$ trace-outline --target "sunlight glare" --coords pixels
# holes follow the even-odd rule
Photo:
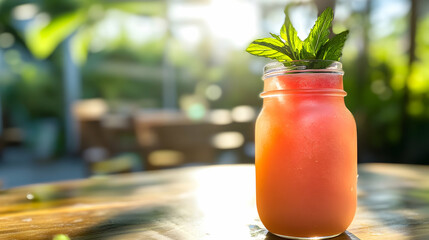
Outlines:
[[[232,131],[230,132],[222,132],[217,134],[213,136],[212,141],[212,143],[215,148],[222,149],[232,149],[237,148],[243,145],[244,141],[244,137],[240,132],[236,132]]]
[[[239,122],[249,122],[255,119],[256,119],[256,112],[251,106],[243,105],[242,106],[238,106],[233,109],[232,112],[232,117],[234,121]]]
[[[259,23],[258,18],[260,14],[256,4],[252,2],[234,1],[221,1],[212,1],[208,8],[208,12],[206,18],[207,24],[210,30],[215,37],[222,41],[226,41],[232,43],[233,46],[239,48],[244,48],[251,40],[257,36],[259,28]]]
[[[225,109],[218,109],[210,111],[210,122],[217,125],[223,125],[230,124],[232,121],[231,114],[229,110]]]
[[[198,183],[196,194],[197,205],[203,215],[202,229],[212,234],[206,236],[204,239],[240,239],[244,236],[250,234],[248,226],[241,224],[251,221],[257,217],[256,211],[251,209],[255,209],[255,202],[254,171],[243,171],[247,169],[238,169],[234,168],[230,169],[222,169],[222,175],[219,175],[218,168],[210,168],[195,172],[194,176]],[[234,181],[229,180],[234,179]]]

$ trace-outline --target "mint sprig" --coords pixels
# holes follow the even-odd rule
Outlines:
[[[297,32],[289,18],[286,9],[285,12],[285,20],[280,32],[280,36],[272,33],[270,33],[273,38],[264,38],[253,41],[248,47],[246,51],[253,55],[275,59],[281,62],[296,60],[310,60],[314,59],[338,61],[341,57],[343,48],[349,32],[348,30],[344,31],[330,39],[329,40],[330,28],[332,24],[334,14],[331,8],[327,8],[317,19],[307,38],[303,41],[298,37]]]

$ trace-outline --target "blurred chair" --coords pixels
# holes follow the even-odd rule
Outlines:
[[[185,113],[175,110],[145,110],[138,112],[134,115],[134,124],[136,131],[137,138],[139,147],[144,147],[142,148],[150,147],[157,143],[157,138],[156,134],[153,129],[153,127],[160,126],[180,124],[189,124],[193,122],[186,117]]]
[[[250,121],[248,122],[233,122],[228,124],[216,126],[216,133],[211,139],[213,147],[217,150],[217,155],[219,155],[226,151],[231,151],[236,155],[237,159],[237,163],[253,163],[254,161],[253,146],[254,148],[254,129],[255,121]]]
[[[100,119],[103,115],[107,113],[109,109],[107,103],[102,99],[88,99],[84,100],[81,100],[76,102],[73,107],[73,111],[75,116],[79,119],[91,120]]]
[[[106,102],[101,99],[90,99],[88,100],[81,100],[74,105],[74,113],[79,123],[80,137],[80,147],[83,158],[87,166],[87,175],[100,175],[109,174],[130,172],[134,170],[141,170],[141,163],[133,152],[137,151],[137,147],[134,127],[130,115],[124,114],[108,114],[109,108]]]
[[[214,139],[213,146],[217,149],[218,155],[222,155],[225,151],[234,153],[238,159],[238,163],[254,163],[254,129],[257,115],[257,111],[254,107],[243,105],[234,107],[231,111],[227,110],[212,110],[209,115],[209,121],[217,125],[217,131],[218,133]]]
[[[150,129],[153,138],[151,144],[143,145],[140,151],[144,162],[144,168],[147,170],[151,170],[175,167],[187,165],[213,164],[216,153],[211,143],[211,138],[214,134],[216,130],[213,124],[207,123],[193,123],[187,124],[180,123],[176,124],[172,124],[152,126]],[[143,131],[137,134],[145,134]]]
[[[102,133],[104,138],[105,142],[110,154],[115,155],[126,152],[135,152],[138,150],[138,146],[136,136],[136,131],[131,116],[127,114],[107,114],[102,117],[101,122]]]
[[[80,150],[82,154],[86,149],[93,147],[101,147],[108,148],[108,141],[104,136],[101,122],[102,120],[102,116],[108,112],[108,108],[107,104],[104,100],[100,99],[91,99],[87,100],[82,100],[75,103],[73,107],[73,111],[74,115],[78,122],[80,135]]]

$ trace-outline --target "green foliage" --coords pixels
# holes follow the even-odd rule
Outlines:
[[[75,12],[67,13],[51,20],[46,26],[42,23],[34,22],[25,35],[25,39],[27,43],[27,46],[34,56],[38,58],[43,59],[49,56],[61,42],[71,34],[82,24],[85,19],[85,12],[81,11],[77,11]]]
[[[89,45],[92,37],[92,33],[91,28],[83,28],[76,32],[76,33],[71,42],[71,47],[74,51],[71,51],[72,55],[72,59],[76,62],[80,64],[82,64],[86,61],[89,49]]]
[[[27,120],[48,117],[59,117],[62,113],[62,98],[61,83],[45,66],[31,62],[24,62],[19,64],[20,72],[18,73],[9,73],[9,75],[13,79],[8,85],[2,85],[4,91],[2,97],[4,110],[7,112],[14,112],[15,110],[22,109],[18,111],[16,116],[17,122],[23,122]]]
[[[249,55],[242,51],[232,51],[221,68],[222,68],[222,75],[218,82],[219,86],[223,89],[223,96],[218,100],[210,103],[212,108],[232,108],[239,105],[248,105],[260,107],[262,102],[261,98],[257,97],[263,88],[263,82],[259,73],[252,73],[248,67],[251,63],[251,59]],[[243,84],[243,79],[247,79],[246,84]]]
[[[45,59],[50,56],[59,45],[68,37],[72,37],[72,52],[74,61],[81,64],[86,61],[89,44],[92,38],[93,26],[96,22],[103,19],[106,11],[110,9],[119,10],[135,14],[150,16],[157,16],[165,14],[166,6],[165,2],[142,2],[91,0],[64,0],[60,1],[54,0],[40,0],[35,3],[44,14],[49,17],[43,20],[39,18],[33,19],[23,32],[19,32],[18,36],[23,35],[23,40],[30,51],[36,58]],[[7,24],[11,18],[10,14],[13,8],[27,2],[28,1],[6,1],[0,3],[0,21]]]
[[[282,62],[296,60],[308,60],[317,59],[338,61],[341,57],[344,44],[348,36],[348,31],[345,31],[329,39],[330,29],[333,18],[333,12],[331,8],[328,8],[319,16],[311,30],[309,36],[303,41],[298,37],[297,32],[292,23],[288,15],[286,7],[285,12],[285,20],[280,31],[280,36],[270,33],[273,38],[268,38],[258,39],[252,42],[246,50],[249,54],[275,59]]]

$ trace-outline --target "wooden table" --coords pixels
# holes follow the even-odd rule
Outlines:
[[[233,240],[250,239],[258,240],[279,239],[266,231],[259,219],[255,208],[254,165],[226,165],[220,166],[187,168],[93,178],[84,180],[49,184],[34,185],[0,191],[0,239],[51,239],[56,234],[66,234],[75,240],[92,239],[110,240],[115,239],[196,239]],[[387,239],[391,240],[406,239],[429,240],[429,166],[421,166],[382,164],[367,164],[359,166],[359,205],[356,217],[347,232],[334,239]]]

